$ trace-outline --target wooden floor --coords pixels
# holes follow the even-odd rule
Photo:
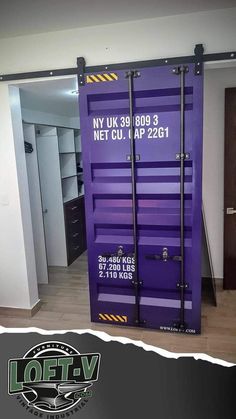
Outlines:
[[[214,307],[205,296],[202,306],[202,334],[197,336],[184,335],[165,333],[153,330],[106,325],[91,323],[89,313],[88,287],[87,272],[87,261],[85,253],[68,268],[50,268],[50,279],[48,285],[41,285],[39,289],[42,306],[40,310],[34,317],[30,318],[4,316],[0,316],[0,325],[7,327],[37,327],[45,329],[61,330],[80,329],[89,328],[95,330],[103,331],[115,336],[124,336],[136,340],[141,340],[146,343],[175,352],[190,352],[205,353],[221,359],[236,363],[236,291],[223,291],[221,283],[217,284],[218,308]]]

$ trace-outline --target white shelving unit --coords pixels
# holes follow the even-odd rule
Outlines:
[[[77,175],[75,153],[68,153],[66,154],[60,154],[60,161],[61,175],[62,179]]]
[[[74,132],[75,148],[76,153],[80,153],[82,152],[81,143],[81,137],[80,132],[79,130],[75,130]]]
[[[45,235],[43,217],[41,194],[40,185],[39,174],[39,170],[37,156],[36,133],[34,124],[23,124],[24,140],[32,144],[33,149],[33,153],[26,153],[26,161],[28,181],[29,195],[30,199],[31,215],[33,235],[35,255],[35,259],[37,278],[38,283],[43,284],[47,284],[48,280],[47,259],[45,241]]]
[[[62,194],[61,176],[58,132],[56,127],[47,127],[36,125],[36,137],[39,171],[41,190],[42,204],[45,233],[45,237],[48,265],[51,266],[67,266],[67,258],[66,237],[64,225],[64,212]]]
[[[80,180],[83,180],[83,172],[77,172],[77,163],[82,168],[82,155],[80,134],[78,129],[59,127],[55,127],[35,124],[24,124],[24,130],[26,134],[26,140],[32,143],[31,139],[37,151],[33,156],[34,160],[38,161],[38,183],[40,180],[40,187],[37,192],[41,205],[36,205],[41,215],[41,226],[44,226],[45,235],[46,253],[45,260],[47,259],[49,266],[68,266],[65,220],[64,213],[64,204],[83,195],[83,185],[80,184]],[[31,128],[35,134],[35,139],[27,134]],[[37,213],[38,221],[40,218],[40,214]],[[38,201],[33,196],[34,202]],[[36,183],[34,177],[32,182]],[[43,258],[41,250],[41,260]]]
[[[77,166],[78,164],[82,171],[78,171],[77,169],[78,185],[78,192],[79,196],[84,195],[84,185],[80,185],[80,181],[83,181],[83,172],[82,153],[82,152],[80,131],[75,129],[74,133],[75,144],[76,160],[76,164]]]
[[[74,131],[73,129],[65,128],[57,128],[58,140],[59,148],[59,152],[62,153],[74,153],[75,151]]]
[[[77,177],[75,176],[76,177],[71,177],[63,179],[62,185],[63,201],[64,203],[72,200],[79,196],[78,191],[77,181]]]

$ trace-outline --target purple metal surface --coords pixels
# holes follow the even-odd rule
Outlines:
[[[130,127],[128,86],[124,71],[117,71],[118,81],[89,83],[80,89],[80,107],[85,193],[91,313],[92,321],[136,326],[135,319],[135,293],[132,283],[134,266],[132,255],[123,257],[114,256],[110,257],[104,255],[117,253],[118,246],[122,246],[126,254],[133,254],[131,163],[127,159],[130,154],[129,127]],[[172,73],[173,66],[140,69],[140,77],[134,80],[134,113],[136,154],[141,159],[136,162],[139,271],[139,278],[142,282],[140,289],[140,317],[144,322],[143,327],[174,331],[178,331],[173,323],[179,319],[180,293],[177,284],[180,278],[180,263],[176,261],[149,260],[145,256],[153,254],[162,254],[164,248],[168,248],[168,255],[180,255],[180,162],[175,158],[180,149],[180,78]],[[188,286],[185,292],[185,309],[186,333],[200,333],[201,279],[201,261],[202,141],[202,105],[203,77],[194,75],[194,64],[188,64],[189,70],[185,78],[185,151],[190,153],[190,159],[185,161],[185,280]]]

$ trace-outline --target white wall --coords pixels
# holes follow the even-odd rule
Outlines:
[[[62,31],[0,40],[0,73],[13,73],[27,71],[72,67],[76,66],[76,57],[84,56],[88,65],[102,64],[116,62],[151,59],[162,57],[185,55],[192,55],[194,44],[203,42],[206,46],[206,52],[216,52],[235,50],[236,20],[236,8],[230,9],[212,11],[138,21]]]
[[[205,73],[204,106],[204,144],[203,153],[204,157],[203,168],[203,197],[208,228],[209,230],[209,240],[212,251],[212,256],[215,275],[218,279],[223,277],[223,235],[224,183],[224,102],[225,88],[230,87],[236,87],[236,68],[224,69],[208,70]]]
[[[151,59],[162,57],[185,55],[192,55],[194,44],[201,42],[205,44],[207,53],[235,50],[236,22],[236,8],[230,9],[206,12],[102,26],[6,39],[0,40],[0,73],[13,73],[38,70],[71,67],[75,67],[77,56],[84,56],[88,65]],[[7,83],[1,83],[0,88],[0,168],[2,177],[0,187],[0,228],[1,232],[0,241],[1,248],[0,259],[1,290],[0,305],[23,306],[28,307],[32,302],[20,296],[20,290],[27,294],[27,271],[24,244],[24,235],[23,222],[19,198],[19,189],[8,94]],[[209,220],[209,235],[213,249],[213,257],[216,276],[222,276],[222,265],[218,258],[222,253],[219,242],[222,236],[222,232],[218,231],[220,216],[219,202],[212,201],[208,194],[206,200],[206,213]],[[206,133],[207,137],[204,148],[211,151],[212,158],[215,162],[212,146],[213,138],[209,128]],[[218,218],[212,217],[212,212],[217,211],[212,202],[217,204]],[[210,173],[210,179],[216,190],[218,184]],[[204,163],[204,179],[208,182],[208,176],[206,170],[206,163]],[[219,104],[219,117],[222,121],[222,108]],[[222,169],[221,174],[217,172],[217,182],[222,174]],[[220,94],[216,100],[222,100]],[[216,159],[220,159],[220,155],[216,154]],[[215,166],[215,172],[219,169]],[[206,106],[211,107],[207,102]],[[206,190],[204,186],[204,196]],[[34,290],[34,299],[36,294]]]
[[[24,153],[24,145],[22,141],[17,141],[22,134],[21,116],[19,112],[19,93],[17,88],[11,88],[11,96],[9,96],[9,90],[7,85],[0,85],[0,156],[1,163],[0,168],[0,267],[0,306],[20,308],[32,308],[38,300],[38,294],[36,282],[36,275],[34,257],[28,259],[27,255],[32,254],[33,244],[32,228],[30,224],[31,219],[30,215],[29,196],[26,179],[26,167]],[[15,120],[12,126],[12,116]]]
[[[71,118],[63,116],[50,113],[22,108],[22,119],[26,122],[30,122],[34,123],[50,125],[55,126],[62,126],[74,128],[79,128],[79,117],[73,117]]]

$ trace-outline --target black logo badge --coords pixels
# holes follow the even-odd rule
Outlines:
[[[55,341],[49,341],[36,346],[28,351],[23,358],[9,360],[9,395],[21,394],[28,405],[42,412],[61,412],[73,408],[82,400],[86,400],[92,396],[92,387],[94,382],[98,380],[100,361],[101,355],[98,353],[91,353],[81,354],[73,347],[64,343]]]

